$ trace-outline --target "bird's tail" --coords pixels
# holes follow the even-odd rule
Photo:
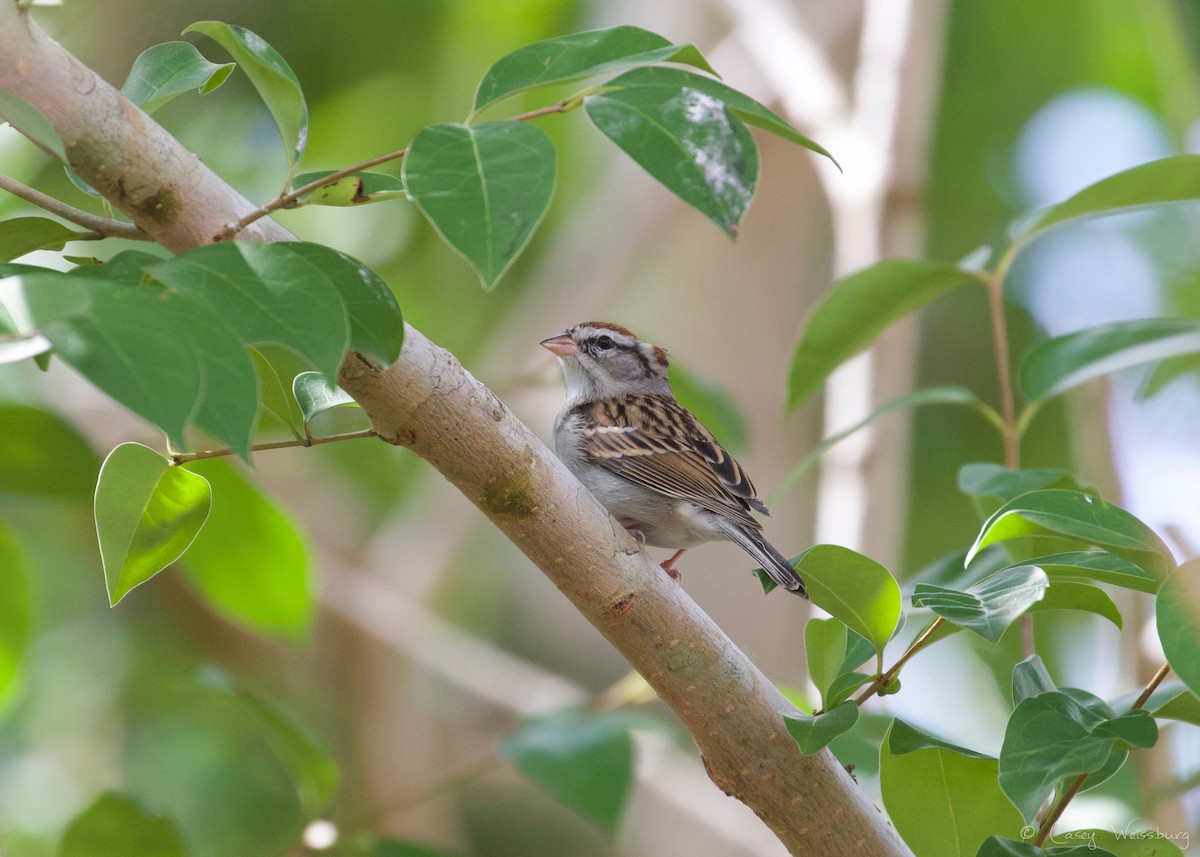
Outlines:
[[[771,579],[779,586],[803,598],[808,597],[805,585],[802,579],[784,556],[764,539],[760,531],[740,526],[729,528],[729,537],[751,556],[758,561]]]

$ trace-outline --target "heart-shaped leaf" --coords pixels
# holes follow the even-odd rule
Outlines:
[[[234,63],[217,64],[208,62],[190,42],[172,41],[155,45],[145,50],[137,57],[121,90],[130,101],[149,113],[181,94],[193,90],[203,94],[212,92],[224,83],[235,67]]]
[[[958,591],[928,584],[917,584],[912,597],[913,606],[926,607],[953,624],[978,634],[995,644],[1012,623],[1043,597],[1049,585],[1046,573],[1036,566],[1022,565],[1003,570],[964,591]]]
[[[283,57],[257,34],[243,27],[216,21],[200,21],[183,30],[184,34],[196,32],[206,35],[221,44],[240,65],[251,82],[274,120],[285,147],[289,179],[293,174],[306,146],[308,131],[308,111],[298,79]]]
[[[793,355],[788,384],[788,406],[793,409],[818,390],[830,374],[845,361],[866,348],[892,323],[966,282],[979,282],[979,275],[943,262],[920,260],[886,260],[842,278],[834,283],[805,321],[801,338]]]
[[[482,79],[475,95],[472,117],[488,106],[521,91],[645,65],[670,62],[687,64],[716,75],[696,46],[672,44],[662,36],[634,26],[617,26],[546,39],[523,47],[497,60]]]
[[[150,448],[134,443],[125,443],[115,448],[102,464],[95,496],[95,517],[109,601],[114,606],[130,591],[175,561],[188,549],[208,518],[212,500],[211,488],[204,478],[177,467],[171,467],[167,460]]]
[[[485,288],[492,288],[528,243],[548,208],[555,181],[555,151],[549,139],[541,130],[524,123],[503,121],[470,125],[443,123],[422,128],[410,145],[403,166],[403,182],[413,200],[442,238],[474,268]]]
[[[1021,385],[1029,400],[1039,400],[1056,395],[1092,379],[1138,365],[1184,355],[1200,353],[1200,322],[1186,319],[1170,318],[1153,318],[1103,325],[1042,341],[1033,347],[1022,362],[1020,370]]]

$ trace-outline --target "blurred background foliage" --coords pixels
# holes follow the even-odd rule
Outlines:
[[[598,693],[623,676],[625,665],[524,559],[426,466],[402,451],[371,440],[257,455],[252,479],[266,490],[228,513],[269,517],[288,546],[251,554],[214,544],[237,594],[225,607],[197,568],[163,575],[108,609],[89,504],[100,457],[121,440],[162,441],[57,364],[45,375],[24,366],[0,373],[0,637],[15,657],[0,661],[0,839],[7,857],[69,854],[71,821],[110,789],[134,797],[148,814],[169,816],[196,856],[302,853],[300,831],[318,814],[337,821],[348,854],[367,833],[432,843],[447,854],[778,854],[781,848],[749,813],[715,792],[678,734],[639,739],[639,784],[614,841],[530,786],[492,750],[522,717]],[[454,353],[546,438],[561,396],[557,369],[535,343],[589,316],[622,322],[669,348],[696,401],[768,494],[820,439],[818,404],[784,418],[786,367],[803,315],[833,277],[830,210],[815,171],[833,169],[762,135],[763,179],[736,245],[615,154],[579,113],[540,121],[561,151],[555,202],[532,247],[490,294],[405,203],[281,212],[279,220],[303,238],[329,244],[369,263],[394,289],[407,320]],[[1002,248],[1013,220],[1118,169],[1196,146],[1199,108],[1195,2],[918,0],[922,25],[910,48],[934,59],[932,123],[912,200],[924,225],[914,254],[955,261],[983,244]],[[477,79],[496,58],[537,38],[624,22],[700,46],[730,83],[775,106],[780,101],[735,25],[776,5],[745,0],[591,4],[559,0],[362,0],[352,3],[70,1],[37,14],[44,27],[108,80],[119,85],[137,53],[203,18],[241,24],[264,36],[293,66],[309,100],[312,133],[302,170],[337,168],[402,146],[425,124],[465,117]],[[1196,379],[1185,374],[1139,405],[1136,378],[1092,387],[1041,414],[1023,449],[1026,466],[1067,466],[1161,530],[1172,527],[1183,555],[1200,543]],[[1040,333],[1157,312],[1200,316],[1194,211],[1175,208],[1074,226],[1041,240],[1015,270],[1010,303],[1016,355]],[[903,580],[970,543],[980,519],[955,482],[962,462],[1000,460],[998,439],[966,410],[931,408],[883,424],[901,477],[875,486],[899,526],[868,520],[872,552]],[[1016,634],[992,646],[960,636],[913,662],[902,693],[877,706],[980,750],[994,753],[1006,714]],[[285,178],[275,129],[245,78],[237,73],[214,95],[176,99],[155,116],[249,199],[270,199]],[[803,689],[802,617],[779,597],[764,600],[735,548],[713,547],[687,555],[683,585],[775,681]],[[1200,746],[1183,731],[1071,808],[1077,825],[1146,819],[1167,831],[1194,826]],[[1096,620],[1039,615],[1036,633],[1051,671],[1110,699],[1143,683],[1160,657],[1138,631],[1148,617],[1129,595],[1125,636]],[[914,361],[891,370],[922,385],[960,383],[996,400],[985,300],[960,289],[923,312]],[[854,70],[861,3],[779,2],[845,74]],[[83,207],[89,202],[25,140],[0,128],[0,170]],[[818,487],[810,477],[777,503],[767,533],[787,552],[812,543]],[[869,716],[834,745],[870,791],[885,717]],[[287,616],[264,615],[247,595],[268,583],[290,601]],[[318,433],[362,427],[355,414],[331,413]],[[286,354],[269,354],[284,380],[304,368]],[[543,91],[510,102],[510,113],[551,102]],[[854,176],[855,153],[817,136]],[[14,441],[53,435],[55,457]],[[244,484],[243,468],[217,464],[222,482]],[[0,216],[25,212],[21,202],[2,196]],[[119,241],[74,250],[111,256]],[[279,422],[264,418],[262,437],[280,437]],[[419,854],[394,844],[376,854]]]

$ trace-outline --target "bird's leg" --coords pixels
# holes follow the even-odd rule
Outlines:
[[[686,548],[683,548],[676,551],[672,556],[662,563],[660,567],[671,577],[676,580],[680,579],[681,573],[673,566],[677,559],[685,552]]]
[[[637,542],[639,549],[644,547],[646,540],[645,534],[638,526],[639,522],[633,519],[623,518],[618,521]]]

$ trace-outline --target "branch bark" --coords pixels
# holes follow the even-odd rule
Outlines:
[[[455,358],[409,326],[402,355],[386,370],[353,353],[343,361],[339,382],[362,405],[382,439],[408,447],[427,460],[482,510],[547,576],[648,681],[692,734],[713,782],[751,807],[793,854],[906,856],[908,850],[829,752],[806,758],[786,731],[779,713],[796,710],[675,582],[662,573],[607,512],[494,394],[464,370]],[[161,128],[48,37],[13,0],[0,0],[0,89],[15,93],[44,113],[62,136],[72,167],[159,242],[177,252],[212,241],[222,227],[255,209]],[[264,217],[248,231],[261,240],[290,240],[291,234]]]

